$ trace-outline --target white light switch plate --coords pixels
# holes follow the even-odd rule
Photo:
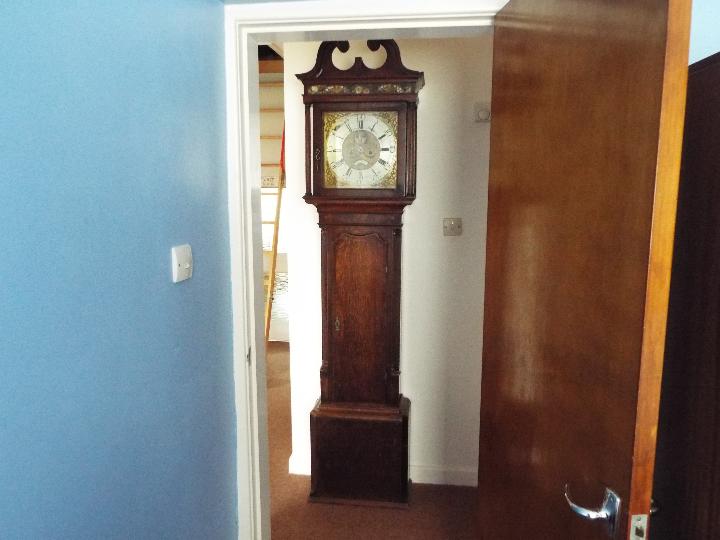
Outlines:
[[[172,247],[171,251],[172,257],[172,280],[174,284],[188,279],[192,277],[193,267],[193,260],[191,247],[188,243],[184,245]]]
[[[443,218],[443,232],[444,236],[458,236],[462,235],[462,218]]]

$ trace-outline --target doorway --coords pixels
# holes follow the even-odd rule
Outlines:
[[[259,166],[253,134],[258,135],[257,115],[258,97],[257,61],[253,51],[259,40],[280,42],[303,39],[407,37],[440,38],[475,37],[488,34],[494,14],[505,1],[483,3],[453,2],[441,9],[420,7],[407,2],[398,5],[396,14],[388,16],[386,8],[379,3],[361,9],[337,6],[329,10],[326,4],[317,2],[303,2],[302,9],[291,4],[283,4],[284,18],[277,20],[278,5],[229,6],[227,10],[228,36],[228,105],[230,114],[229,135],[230,192],[238,204],[231,204],[232,240],[234,252],[233,277],[244,284],[243,296],[236,301],[236,334],[241,333],[245,340],[240,351],[251,351],[249,363],[235,363],[242,372],[238,378],[238,408],[245,402],[250,413],[248,418],[239,418],[238,431],[250,429],[252,454],[247,464],[238,459],[239,500],[253,501],[251,517],[246,506],[240,509],[241,520],[244,515],[253,519],[252,537],[265,537],[269,531],[269,494],[266,480],[268,455],[265,442],[266,424],[265,365],[258,360],[264,358],[264,348],[259,325],[253,314],[261,313],[261,292],[254,277],[258,272],[259,252],[254,240],[258,234],[257,217],[259,198],[257,183]],[[457,477],[474,476],[474,471],[455,471],[450,483],[463,483]],[[426,474],[445,475],[449,473],[428,467]],[[440,229],[439,217],[456,217],[439,214],[434,219],[436,230]],[[472,107],[465,113],[472,122],[473,112]],[[249,312],[243,309],[243,303],[255,308]],[[477,415],[478,409],[469,404],[467,408]],[[472,450],[476,452],[477,442],[476,438],[472,443]]]
[[[406,210],[403,237],[403,266],[401,382],[404,394],[412,398],[414,415],[411,421],[410,474],[414,484],[412,512],[364,511],[388,532],[415,524],[417,538],[471,537],[474,530],[479,426],[479,400],[484,257],[489,157],[489,122],[477,112],[489,109],[492,55],[492,33],[488,31],[471,38],[398,39],[405,64],[425,71],[426,85],[420,97],[418,148],[418,199]],[[294,75],[309,70],[314,64],[320,42],[286,42],[277,46],[283,50],[285,66],[286,166],[287,183],[281,229],[288,252],[290,341],[289,351],[271,339],[267,352],[272,530],[280,538],[290,537],[290,529],[302,523],[311,536],[328,537],[328,527],[342,537],[352,534],[352,515],[358,512],[336,508],[328,518],[323,507],[306,505],[310,467],[309,414],[319,395],[319,372],[321,353],[320,231],[316,209],[302,200],[305,188],[304,143],[304,111],[301,82]],[[370,67],[380,67],[385,60],[383,52],[371,53],[363,40],[350,40],[351,50],[334,61],[340,68],[348,67],[357,55]],[[443,236],[443,217],[463,218],[462,236]],[[292,456],[288,465],[288,444],[292,438]],[[467,71],[467,59],[473,60],[473,70]],[[292,397],[292,415],[286,401]],[[261,105],[264,88],[261,74]],[[426,283],[436,284],[430,292]]]

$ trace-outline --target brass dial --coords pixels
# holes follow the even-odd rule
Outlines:
[[[397,131],[398,119],[397,112],[391,111],[380,112],[358,111],[356,112],[326,112],[323,116],[325,158],[324,175],[324,187],[329,188],[372,189],[394,189],[397,184]]]

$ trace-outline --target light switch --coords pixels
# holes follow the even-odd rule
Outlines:
[[[192,277],[193,267],[193,260],[191,246],[188,244],[172,247],[171,253],[172,255],[172,280],[174,284],[188,279]]]
[[[443,232],[444,236],[460,236],[462,233],[462,218],[443,218]]]

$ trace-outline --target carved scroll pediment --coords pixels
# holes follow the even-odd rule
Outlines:
[[[385,63],[377,68],[369,68],[360,57],[356,57],[352,66],[347,69],[340,69],[333,63],[333,54],[336,48],[344,53],[348,52],[350,46],[348,41],[327,41],[322,43],[319,48],[315,65],[311,70],[296,76],[303,82],[308,93],[329,95],[348,94],[400,94],[417,93],[424,85],[424,73],[406,68],[402,62],[399,49],[394,40],[367,40],[367,46],[372,51],[377,51],[382,46],[387,54]]]

